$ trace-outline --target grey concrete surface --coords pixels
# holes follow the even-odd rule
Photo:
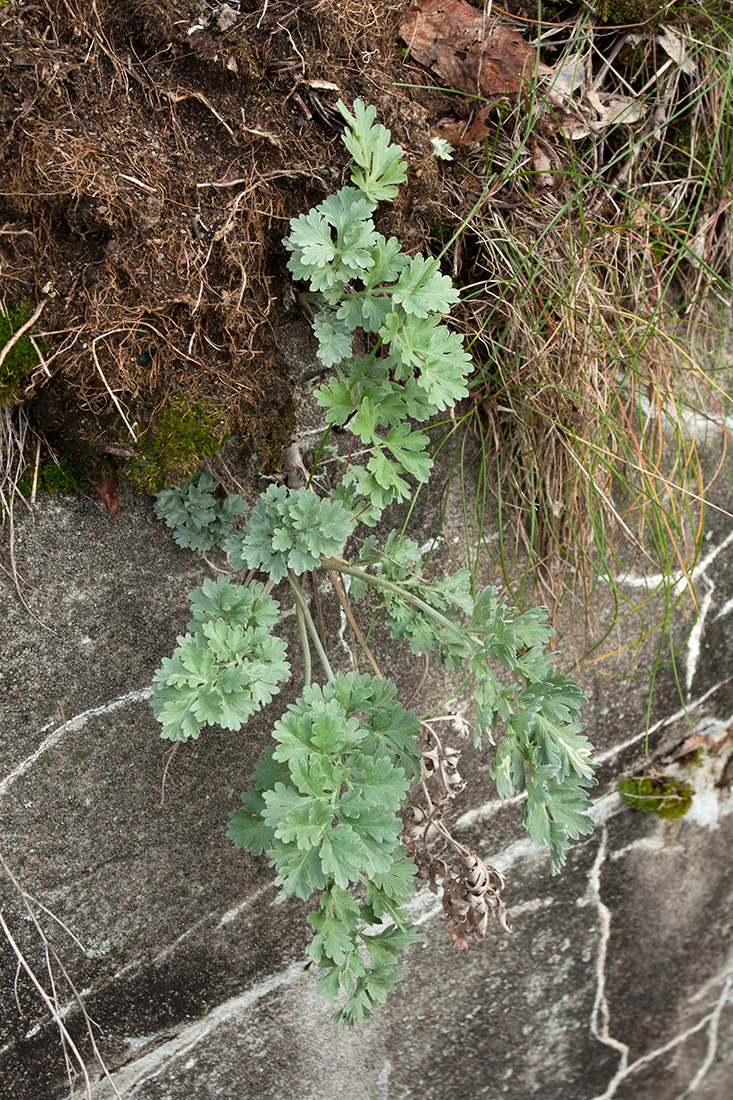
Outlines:
[[[426,891],[413,902],[426,939],[406,952],[410,973],[375,1020],[350,1033],[334,1029],[303,955],[308,932],[302,903],[278,898],[265,862],[236,851],[224,835],[227,813],[236,805],[286,694],[237,734],[211,728],[175,753],[161,794],[170,746],[161,740],[148,701],[152,673],[188,619],[187,593],[211,572],[201,557],[176,547],[169,532],[153,518],[152,502],[123,489],[116,518],[93,500],[66,495],[42,498],[33,513],[16,516],[16,555],[28,611],[3,573],[0,777],[0,851],[83,999],[109,1079],[93,1057],[79,1010],[52,959],[64,1023],[88,1063],[93,1100],[117,1096],[139,1100],[474,1100],[523,1100],[536,1095],[555,1100],[720,1100],[733,1092],[733,979],[730,853],[733,842],[733,671],[731,667],[733,527],[728,516],[713,512],[697,573],[702,623],[682,657],[684,708],[668,671],[659,676],[651,707],[649,750],[661,759],[697,728],[710,736],[703,766],[690,775],[698,791],[691,814],[676,822],[634,812],[616,794],[618,779],[644,763],[647,734],[647,684],[588,670],[583,681],[591,700],[586,717],[602,771],[595,793],[596,830],[574,846],[563,875],[552,879],[546,854],[534,851],[519,825],[520,804],[497,804],[488,775],[489,757],[465,748],[462,772],[469,781],[457,811],[460,835],[506,875],[512,937],[497,929],[466,953],[452,950],[435,896]],[[69,1093],[59,1032],[4,934],[0,939],[0,1098],[10,1100],[55,1100]],[[0,885],[0,901],[7,929],[44,989],[52,990],[42,944],[17,889],[5,874]],[[423,669],[404,648],[390,654],[388,667],[408,695]],[[429,537],[436,513],[426,506],[415,537]],[[461,516],[449,517],[443,559],[460,554],[449,527]],[[326,611],[335,651],[340,650],[338,614]],[[77,1072],[72,1095],[84,1096],[84,1080]],[[426,689],[437,696],[444,684],[436,676]]]

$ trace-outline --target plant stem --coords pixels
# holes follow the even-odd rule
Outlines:
[[[335,571],[329,570],[329,576],[338,599],[362,649],[378,678],[383,679],[381,672],[369,649],[366,641],[352,613],[346,596],[342,589]]]
[[[312,662],[305,619],[301,604],[296,598],[295,607],[298,627],[304,662],[304,683],[305,687],[310,687],[312,676]]]
[[[408,600],[444,628],[448,630],[461,641],[471,646],[475,653],[478,648],[476,643],[467,630],[449,619],[410,591],[380,577],[374,576],[358,568],[350,566],[338,558],[323,558],[321,564],[323,568],[358,578],[376,588],[397,594]]]
[[[288,568],[287,577],[295,596],[296,604],[300,609],[306,626],[319,658],[329,681],[333,682],[335,677],[324,648],[319,637],[300,585],[292,571]]]

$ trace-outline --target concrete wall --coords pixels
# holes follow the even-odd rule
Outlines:
[[[435,897],[427,891],[413,902],[426,936],[406,954],[410,973],[375,1020],[351,1033],[333,1029],[303,955],[308,931],[301,902],[279,899],[264,861],[236,851],[224,835],[227,812],[235,807],[279,709],[273,706],[239,734],[210,729],[171,759],[162,802],[161,787],[169,752],[147,703],[152,673],[187,623],[187,593],[209,573],[201,558],[176,548],[168,531],[153,519],[151,502],[123,491],[117,518],[82,496],[44,497],[33,515],[16,515],[15,550],[26,608],[3,572],[0,779],[1,848],[8,872],[0,876],[0,895],[6,928],[46,991],[52,991],[42,945],[18,889],[35,899],[29,904],[82,996],[111,1079],[106,1081],[88,1046],[83,1021],[55,960],[51,964],[64,1022],[87,1059],[93,1098],[297,1100],[523,1100],[536,1094],[560,1100],[719,1100],[733,1091],[733,973],[731,915],[733,670],[731,666],[733,529],[729,517],[715,512],[695,574],[705,623],[682,658],[686,715],[669,670],[658,678],[651,709],[649,751],[664,762],[695,728],[709,735],[703,766],[690,775],[698,790],[692,812],[677,822],[633,811],[617,796],[617,782],[645,761],[648,683],[625,680],[628,665],[591,666],[583,681],[591,700],[586,717],[601,767],[594,833],[575,845],[562,876],[551,879],[547,855],[533,851],[519,824],[520,806],[495,802],[486,757],[465,749],[461,772],[470,780],[457,811],[460,835],[505,874],[513,936],[493,928],[486,942],[462,953],[452,948]],[[20,1100],[53,1100],[68,1093],[59,1033],[4,935],[0,939],[0,1096]],[[423,671],[402,648],[389,661],[407,692]],[[86,949],[85,955],[46,910],[63,922]],[[338,617],[328,620],[338,650]]]

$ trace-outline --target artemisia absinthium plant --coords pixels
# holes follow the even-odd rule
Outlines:
[[[471,362],[460,337],[443,323],[459,294],[433,258],[403,254],[399,242],[380,235],[371,219],[378,203],[393,200],[407,171],[389,131],[375,123],[375,110],[357,101],[352,112],[339,103],[346,125],[343,139],[353,159],[352,183],[293,221],[285,243],[293,279],[307,284],[321,362],[334,373],[315,393],[329,426],[347,424],[367,462],[350,461],[337,488],[324,498],[308,487],[293,491],[272,484],[259,498],[242,533],[233,524],[242,504],[217,502],[205,474],[158,496],[156,507],[183,545],[224,548],[233,571],[258,570],[270,579],[244,587],[220,577],[192,593],[189,631],[155,674],[153,708],[169,740],[196,738],[206,723],[237,730],[290,678],[285,642],[273,634],[280,607],[269,591],[286,578],[293,593],[305,664],[304,692],[274,725],[273,739],[230,821],[228,834],[236,845],[270,860],[282,891],[306,900],[317,892],[320,904],[307,918],[315,933],[307,951],[323,972],[318,988],[331,1001],[344,994],[337,1018],[349,1026],[369,1017],[403,974],[398,955],[418,934],[408,915],[418,842],[439,834],[459,857],[459,871],[431,856],[430,878],[440,879],[456,943],[482,937],[489,911],[505,919],[498,893],[499,875],[451,838],[441,823],[444,802],[461,788],[454,761],[434,733],[422,734],[419,717],[399,704],[392,681],[362,672],[334,673],[310,614],[299,578],[313,569],[349,576],[353,598],[376,588],[393,639],[406,638],[415,654],[428,654],[472,680],[477,706],[475,744],[500,737],[491,771],[501,797],[527,794],[523,819],[535,844],[549,846],[552,872],[561,869],[570,840],[591,830],[585,787],[594,783],[589,744],[576,717],[585,700],[576,684],[557,671],[546,647],[551,634],[544,607],[519,614],[491,587],[473,596],[467,570],[431,583],[423,580],[421,554],[416,544],[392,531],[383,548],[369,535],[349,561],[340,555],[360,524],[374,527],[387,506],[412,494],[411,481],[427,482],[432,464],[425,424],[466,396]],[[412,786],[422,787],[427,807],[401,819]],[[323,668],[323,683],[312,682],[311,645]],[[354,355],[354,335],[367,353]]]

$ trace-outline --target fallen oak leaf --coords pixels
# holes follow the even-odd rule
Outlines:
[[[457,148],[470,146],[491,136],[489,117],[494,107],[508,96],[519,96],[528,81],[541,80],[550,86],[543,98],[550,111],[541,110],[539,119],[548,135],[554,135],[560,130],[566,138],[573,140],[585,137],[594,131],[594,125],[584,119],[576,105],[571,112],[562,97],[551,90],[558,77],[556,70],[538,60],[536,51],[514,28],[496,20],[487,20],[485,14],[462,0],[419,0],[407,11],[400,33],[414,59],[434,71],[448,87],[489,100],[475,110],[467,122],[451,123],[444,119],[430,131],[433,137],[441,137]]]
[[[497,20],[488,20],[485,13],[462,0],[419,0],[407,11],[400,32],[413,58],[433,71],[451,88],[489,101],[476,109],[467,122],[443,120],[430,130],[433,137],[441,137],[457,148],[471,146],[491,135],[489,117],[494,107],[507,96],[519,96],[528,81],[535,81],[545,89],[542,95],[543,108],[536,116],[540,131],[548,137],[555,137],[560,131],[567,140],[580,140],[618,123],[631,124],[639,121],[647,109],[644,104],[631,98],[608,93],[598,93],[589,87],[590,72],[588,58],[577,53],[565,60],[559,70],[540,62],[535,49],[512,27]],[[541,156],[535,170],[544,187],[552,186]],[[574,92],[580,92],[600,118],[593,120],[587,105],[573,100]]]
[[[479,95],[488,99],[519,93],[523,82],[536,68],[541,72],[552,72],[547,66],[537,64],[536,52],[515,29],[497,20],[487,20],[485,14],[462,0],[418,0],[406,13],[400,33],[414,59],[432,69],[452,88],[473,95]]]

